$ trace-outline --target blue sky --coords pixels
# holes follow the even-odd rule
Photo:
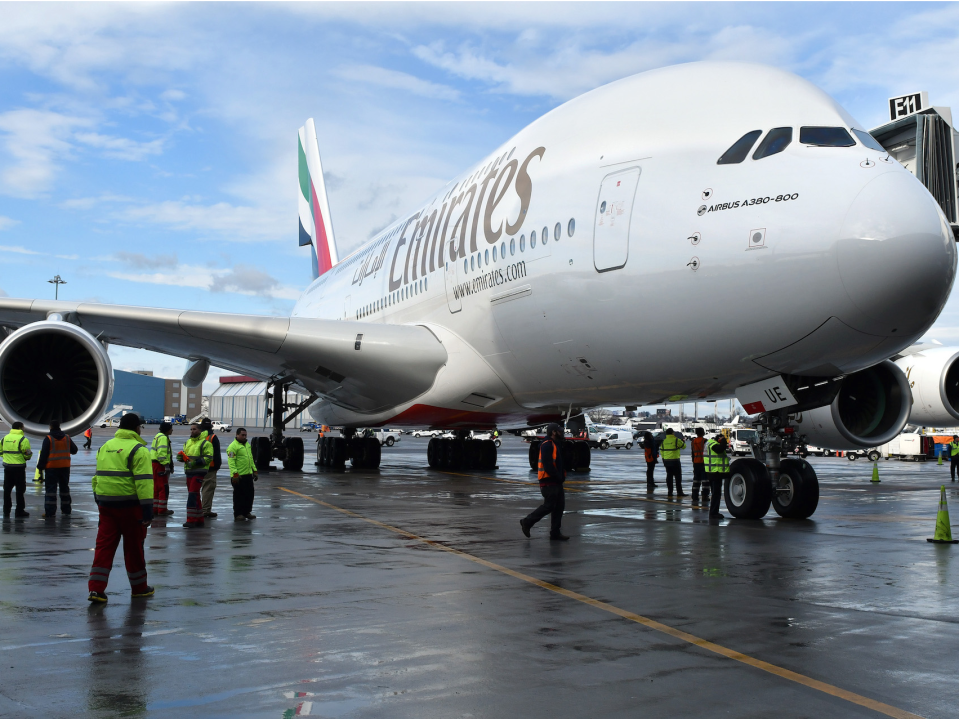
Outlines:
[[[884,122],[888,96],[926,89],[933,104],[959,107],[959,5],[943,3],[562,3],[196,4],[3,4],[0,46],[0,291],[12,297],[53,297],[53,286],[45,282],[57,272],[69,282],[60,291],[63,299],[273,314],[285,314],[310,277],[308,249],[297,247],[296,131],[307,117],[314,116],[330,190],[331,214],[342,256],[542,113],[589,89],[636,72],[704,58],[763,62],[795,72],[820,85],[870,128]],[[118,368],[149,368],[169,377],[181,373],[183,361],[117,348],[111,350]],[[959,340],[959,304],[952,301],[932,334],[946,342]]]

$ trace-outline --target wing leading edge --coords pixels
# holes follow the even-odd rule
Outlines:
[[[378,412],[414,399],[432,386],[437,373],[447,360],[447,351],[435,335],[422,325],[385,325],[334,320],[291,318],[88,303],[2,298],[0,302],[0,326],[15,328],[46,319],[54,312],[103,341],[123,346],[146,349],[193,360],[205,359],[216,366],[260,378],[286,377],[338,405],[361,412]]]

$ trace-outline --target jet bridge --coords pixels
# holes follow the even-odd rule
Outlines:
[[[927,188],[936,200],[952,227],[955,236],[959,241],[959,209],[957,205],[957,146],[959,142],[959,135],[953,128],[950,108],[929,106],[925,93],[916,93],[911,95],[890,99],[890,122],[873,129],[870,133],[892,157],[913,173]]]

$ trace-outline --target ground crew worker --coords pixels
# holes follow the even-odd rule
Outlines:
[[[667,497],[673,496],[674,479],[678,497],[686,496],[682,489],[681,483],[682,475],[680,456],[680,451],[686,446],[685,441],[670,428],[666,430],[666,435],[661,445],[661,449],[664,467],[666,471],[667,491]]]
[[[567,541],[569,537],[561,533],[561,523],[565,505],[565,497],[563,484],[565,477],[562,448],[564,440],[564,430],[560,425],[553,423],[548,426],[547,431],[548,440],[541,442],[538,467],[538,476],[541,492],[545,502],[526,517],[520,520],[522,531],[526,537],[530,537],[530,529],[547,514],[551,514],[550,541]]]
[[[57,508],[57,493],[59,488],[61,513],[65,515],[72,514],[72,505],[69,485],[71,462],[71,455],[78,453],[78,448],[70,437],[63,433],[59,421],[50,421],[50,433],[43,440],[36,468],[45,474],[45,487],[44,518],[51,518],[55,516]]]
[[[32,455],[29,439],[23,434],[23,423],[18,421],[12,424],[10,432],[5,436],[0,444],[0,451],[2,455],[4,475],[3,486],[3,513],[5,518],[9,517],[12,505],[11,493],[15,488],[16,494],[16,503],[15,518],[25,518],[31,516],[26,512],[24,498],[26,487],[26,462]]]
[[[652,494],[656,485],[654,481],[654,470],[659,454],[659,447],[651,432],[644,432],[643,444],[645,455],[646,467],[647,493]]]
[[[227,450],[228,463],[233,489],[233,511],[235,521],[251,520],[256,518],[252,511],[254,495],[254,482],[258,480],[258,475],[250,446],[247,442],[247,432],[245,428],[237,428],[236,437]]]
[[[129,413],[122,416],[114,438],[107,441],[97,451],[96,472],[92,479],[93,494],[100,514],[94,558],[89,578],[89,602],[104,603],[108,600],[105,592],[117,548],[122,536],[125,564],[133,598],[142,598],[154,595],[154,588],[148,585],[144,554],[144,541],[153,516],[153,478],[149,451],[140,435],[142,422],[137,414]]]
[[[704,450],[704,468],[709,481],[712,494],[709,510],[709,519],[724,519],[724,515],[720,514],[719,510],[720,498],[723,493],[723,482],[729,477],[729,461],[727,453],[727,440],[722,434],[706,442]]]
[[[152,442],[150,451],[154,484],[154,516],[167,516],[175,514],[173,510],[168,509],[169,487],[169,478],[173,470],[173,456],[170,438],[172,434],[172,422],[161,422],[159,429]]]
[[[183,449],[178,455],[178,460],[184,464],[188,497],[186,513],[186,521],[182,526],[186,528],[196,528],[204,526],[204,516],[200,496],[200,491],[203,479],[207,473],[213,460],[212,444],[208,441],[197,423],[192,423],[190,431],[190,437],[186,442]]]
[[[949,444],[950,456],[950,465],[951,481],[956,481],[957,473],[957,469],[959,469],[959,435],[953,435],[953,441]]]
[[[212,511],[212,503],[216,486],[216,475],[222,464],[222,458],[219,438],[213,433],[212,424],[210,418],[203,418],[200,427],[206,438],[213,446],[213,460],[207,472],[204,476],[201,487],[201,500],[204,518],[216,518],[218,514]]]
[[[701,486],[703,503],[707,503],[710,490],[708,481],[705,475],[703,453],[706,441],[704,435],[705,433],[703,427],[697,427],[695,431],[697,436],[691,440],[691,451],[693,467],[692,501],[695,505],[699,503]]]
[[[84,433],[85,441],[84,445],[83,445],[85,449],[92,449],[92,428],[87,428]]]

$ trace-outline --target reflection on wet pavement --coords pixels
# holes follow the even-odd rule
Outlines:
[[[593,452],[593,472],[570,477],[565,530],[575,538],[567,544],[548,543],[544,524],[527,540],[520,534],[517,520],[538,503],[539,493],[521,440],[506,438],[494,473],[442,473],[426,468],[426,441],[403,437],[376,472],[274,472],[258,481],[254,522],[211,521],[208,529],[187,532],[181,526],[187,495],[180,476],[171,483],[172,519],[155,523],[146,540],[149,577],[158,592],[151,600],[131,602],[119,552],[106,606],[89,607],[84,599],[97,518],[88,482],[93,455],[82,451],[73,472],[74,515],[43,521],[40,485],[28,487],[28,521],[5,521],[0,532],[1,716],[72,715],[411,717],[434,716],[768,716],[877,716],[877,712],[715,654],[420,542],[418,536],[859,695],[926,717],[954,716],[959,689],[950,661],[957,647],[955,546],[930,545],[941,483],[959,513],[959,490],[949,480],[948,466],[880,462],[881,483],[872,486],[870,462],[813,458],[823,495],[812,519],[707,522],[705,510],[663,495],[646,496],[644,466],[639,451]],[[404,531],[400,535],[317,504],[313,498]],[[217,487],[214,510],[231,517],[229,488]]]

